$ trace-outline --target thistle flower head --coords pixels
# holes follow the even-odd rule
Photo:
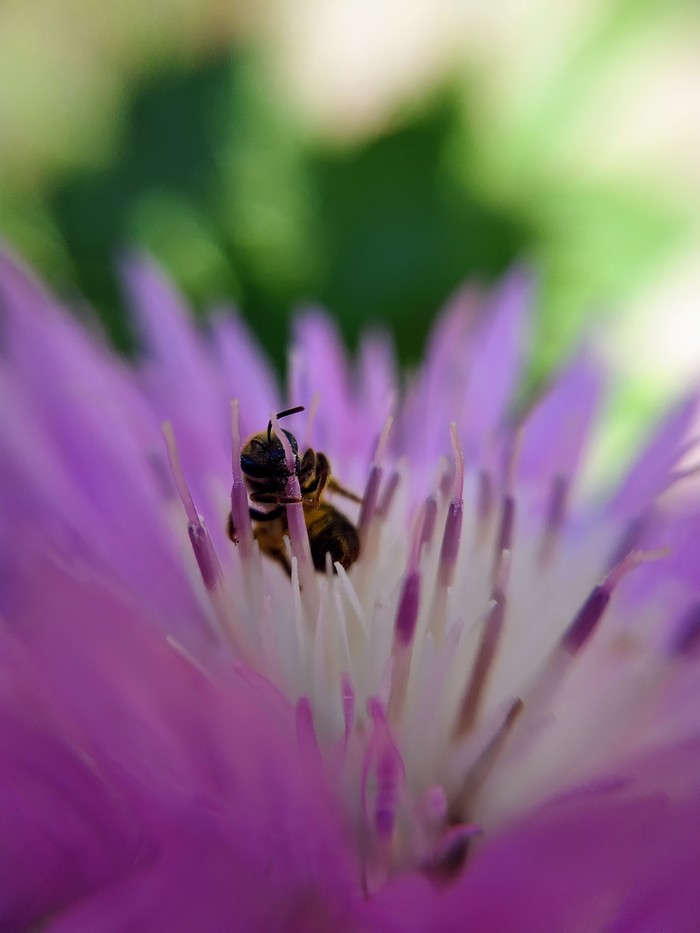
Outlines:
[[[368,334],[351,365],[329,320],[314,310],[297,319],[284,395],[239,319],[222,312],[199,334],[167,282],[146,261],[130,261],[124,274],[139,329],[141,355],[128,365],[79,325],[8,256],[0,267],[1,322],[0,726],[2,746],[0,926],[8,930],[290,930],[690,931],[697,929],[700,791],[698,506],[682,463],[693,450],[694,395],[671,412],[613,492],[591,502],[577,482],[604,388],[594,356],[582,351],[535,401],[524,405],[518,394],[527,347],[530,282],[517,270],[486,298],[462,291],[439,319],[420,368],[400,384],[388,338]],[[356,532],[360,556],[318,568],[327,534],[342,539]],[[328,458],[332,481],[314,493],[321,453]],[[240,456],[251,436],[261,433],[258,454]]]

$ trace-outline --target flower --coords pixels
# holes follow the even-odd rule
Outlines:
[[[517,270],[484,302],[468,290],[457,295],[433,333],[424,363],[399,392],[390,344],[383,335],[366,336],[353,369],[329,320],[315,310],[297,319],[287,401],[307,408],[284,422],[300,442],[326,452],[341,483],[364,493],[361,507],[333,499],[359,527],[362,554],[348,570],[312,571],[302,504],[288,505],[292,577],[259,552],[250,526],[240,439],[264,428],[283,403],[267,365],[239,320],[221,312],[200,335],[168,283],[148,262],[132,258],[124,269],[144,352],[134,364],[122,361],[67,313],[7,254],[0,266],[1,360],[0,767],[0,928],[10,931],[322,931],[675,931],[697,931],[700,795],[698,511],[690,470],[678,468],[693,446],[694,395],[671,412],[614,493],[592,504],[575,487],[604,386],[593,356],[583,350],[547,391],[525,409],[516,405],[531,303],[529,277]],[[225,534],[230,510],[240,539],[235,547]]]

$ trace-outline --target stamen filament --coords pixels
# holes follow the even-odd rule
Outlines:
[[[245,565],[250,559],[253,552],[253,535],[249,512],[247,493],[240,466],[241,446],[239,402],[236,398],[231,404],[232,463],[232,474],[233,480],[231,492],[231,506],[233,522],[235,527],[242,560]]]
[[[376,515],[383,519],[387,517],[394,497],[399,484],[400,478],[398,471],[394,470],[391,474],[383,489],[382,494],[376,509]]]
[[[313,566],[301,495],[301,491],[296,469],[296,461],[288,437],[280,427],[275,413],[271,412],[270,418],[275,434],[281,443],[285,454],[289,477],[285,493],[290,499],[299,500],[286,503],[288,529],[293,552],[297,559],[302,595],[306,610],[307,624],[313,628],[318,614],[319,599],[318,586]]]
[[[250,664],[251,658],[232,615],[232,601],[226,597],[222,570],[212,542],[205,525],[198,513],[190,490],[181,467],[172,425],[167,421],[163,427],[169,461],[175,484],[188,520],[188,534],[201,576],[218,620],[220,628],[237,656],[242,660]]]
[[[491,671],[505,623],[506,599],[504,592],[495,591],[493,595],[491,605],[486,617],[480,642],[467,683],[454,733],[457,738],[473,727],[478,717],[488,678]]]
[[[551,559],[556,541],[564,521],[565,516],[569,489],[569,480],[563,476],[555,476],[552,482],[539,558],[540,564],[544,565]]]

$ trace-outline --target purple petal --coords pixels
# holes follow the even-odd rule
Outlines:
[[[388,416],[398,401],[398,373],[393,344],[390,337],[383,333],[366,334],[361,341],[356,376],[356,393],[358,400],[357,414],[362,421],[364,437],[357,437],[362,447],[357,451],[358,457],[368,465],[373,454],[374,445],[382,430]]]
[[[220,311],[213,316],[210,323],[213,341],[213,349],[218,358],[224,381],[226,397],[230,400],[238,399],[240,403],[241,431],[244,438],[261,430],[266,424],[271,412],[281,408],[280,394],[276,379],[262,351],[239,316],[229,311]]]
[[[449,423],[460,419],[469,379],[469,366],[475,320],[480,298],[471,288],[464,287],[458,292],[441,313],[433,329],[422,369],[409,389],[396,430],[398,453],[410,453],[412,460],[418,464],[432,467],[439,456],[449,450]]]
[[[505,420],[509,405],[514,401],[515,391],[521,380],[526,348],[526,332],[527,316],[532,298],[532,281],[522,270],[515,270],[505,279],[485,308],[482,324],[475,338],[472,358],[466,363],[469,371],[469,379],[463,414],[465,453],[467,458],[481,462],[489,458],[493,437]]]
[[[681,503],[679,508],[658,509],[640,526],[636,537],[627,540],[627,544],[638,550],[658,551],[659,559],[648,562],[641,573],[632,574],[620,588],[625,610],[630,616],[641,611],[653,600],[657,602],[662,593],[663,615],[669,627],[673,624],[674,617],[692,593],[700,593],[700,573],[697,557],[700,546],[700,513],[695,505]]]
[[[181,564],[165,510],[169,480],[159,428],[134,386],[130,375],[100,342],[91,340],[76,322],[47,297],[39,285],[7,255],[0,255],[0,294],[7,360],[0,360],[0,477],[13,494],[0,500],[5,535],[12,535],[13,545],[5,551],[5,562],[21,558],[21,536],[45,536],[64,556],[77,556],[102,569],[109,568],[148,604],[160,606],[174,622],[185,618],[189,629],[200,614],[193,595],[181,571]]]
[[[694,875],[700,862],[700,746],[686,737],[697,735],[697,626],[698,569],[698,512],[688,495],[657,497],[667,486],[696,409],[691,399],[668,419],[613,501],[598,537],[585,513],[572,536],[562,520],[569,481],[578,467],[601,387],[596,366],[583,354],[525,421],[518,479],[544,488],[551,506],[543,536],[512,488],[499,489],[494,471],[521,370],[528,284],[522,272],[512,275],[477,319],[474,296],[463,291],[441,319],[397,425],[390,456],[406,456],[406,464],[373,466],[360,521],[365,561],[351,581],[319,580],[320,606],[356,586],[356,602],[374,627],[398,622],[392,657],[362,659],[352,627],[341,646],[351,675],[343,672],[313,594],[317,580],[305,577],[298,608],[285,609],[284,577],[260,574],[252,546],[223,593],[225,571],[197,514],[201,510],[222,540],[230,486],[229,398],[239,397],[244,431],[259,429],[280,404],[273,378],[240,320],[220,317],[200,336],[169,284],[145,262],[131,262],[127,273],[147,351],[138,369],[115,360],[98,334],[90,338],[16,263],[0,256],[3,346],[0,371],[0,506],[0,929],[64,931],[350,931],[487,930],[499,933],[695,931],[700,907]],[[629,747],[648,749],[643,758],[627,759],[613,742],[590,745],[581,769],[593,779],[528,812],[525,800],[481,810],[480,786],[493,762],[480,754],[455,799],[463,758],[489,734],[476,715],[484,678],[464,692],[447,665],[488,591],[494,596],[486,630],[506,651],[508,630],[581,586],[604,560],[616,524],[625,530],[624,547],[670,548],[670,555],[630,575],[608,606],[610,579],[597,586],[562,638],[578,656],[559,668],[545,636],[533,716],[598,703],[612,681],[632,707]],[[299,321],[291,366],[292,404],[321,403],[310,441],[328,451],[340,475],[364,476],[397,381],[388,341],[369,338],[352,370],[333,324],[312,312]],[[260,673],[233,661],[227,644],[212,635],[201,581],[181,568],[186,526],[221,617],[252,631]],[[169,450],[185,517],[164,464],[160,420],[172,420],[184,470],[168,430]],[[455,745],[454,714],[442,709],[443,679],[463,702],[456,721],[474,729]],[[416,764],[432,729],[452,736],[450,750]],[[399,473],[413,484],[403,527],[396,512],[407,499],[402,485],[389,515],[385,503]],[[436,481],[437,458],[449,451],[451,419],[456,472]],[[337,677],[333,695],[338,733],[323,706],[324,676]],[[500,515],[461,499],[482,481],[483,501],[502,502]],[[425,811],[423,765],[440,796],[441,808]],[[477,637],[471,669],[480,672],[494,645]],[[291,546],[307,544],[301,506],[296,504]],[[419,513],[410,512],[414,488],[436,482]],[[511,773],[506,762],[501,779],[519,793],[528,768]],[[238,525],[247,521],[245,488],[236,503]],[[303,444],[307,415],[288,422]],[[277,670],[288,696],[263,676]],[[313,689],[304,692],[307,660],[313,668]],[[490,825],[489,812],[520,815]],[[445,521],[442,550],[432,526]],[[464,478],[461,439],[472,475]]]
[[[257,931],[261,933],[323,933],[330,930],[347,931],[358,930],[350,899],[339,891],[327,872],[329,852],[319,852],[314,862],[292,866],[282,873],[276,864],[280,855],[274,848],[276,838],[258,839],[270,845],[267,864],[253,865],[244,845],[222,836],[214,816],[202,808],[193,808],[165,834],[162,856],[154,866],[106,890],[49,926],[50,933],[84,933],[95,930],[105,933],[122,933],[127,930],[151,933],[172,930],[195,933],[219,933],[224,930]]]
[[[198,506],[211,524],[218,518],[217,504],[210,494],[212,477],[226,488],[230,477],[230,401],[215,357],[193,326],[182,300],[161,272],[145,260],[132,258],[123,264],[124,279],[146,350],[142,364],[143,380],[158,423],[172,422],[185,472],[191,484]]]
[[[25,930],[43,916],[50,915],[116,879],[147,859],[149,852],[123,800],[107,786],[99,773],[60,737],[63,723],[49,712],[44,722],[36,721],[37,700],[31,697],[29,677],[17,678],[11,695],[5,670],[0,729],[3,751],[0,766],[0,831],[3,841],[0,851],[0,927],[4,930]]]
[[[678,461],[683,441],[686,440],[698,408],[698,394],[694,393],[677,405],[662,422],[627,473],[618,491],[611,499],[609,510],[614,516],[624,519],[632,519],[649,507],[653,499],[668,486],[671,474]]]
[[[586,447],[598,410],[603,390],[603,376],[599,367],[587,353],[582,353],[571,364],[552,388],[548,389],[525,420],[518,460],[519,477],[525,481],[548,482],[557,476],[570,478],[574,476]]]
[[[296,319],[290,361],[290,378],[289,395],[290,403],[304,405],[308,411],[316,394],[323,404],[319,405],[313,431],[312,446],[341,458],[353,451],[355,434],[358,426],[349,402],[350,375],[344,348],[337,329],[327,317],[318,311],[308,311]]]

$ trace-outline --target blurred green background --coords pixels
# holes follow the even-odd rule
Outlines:
[[[681,367],[653,352],[667,292],[690,287],[683,279],[699,254],[700,32],[695,6],[683,0],[584,0],[574,5],[541,0],[459,3],[454,0],[260,0],[255,4],[186,0],[123,1],[105,7],[82,0],[6,0],[0,11],[0,232],[70,301],[82,295],[98,310],[118,347],[128,350],[132,342],[114,264],[124,247],[139,244],[158,258],[199,312],[220,301],[236,303],[281,366],[291,311],[309,301],[322,304],[336,317],[351,347],[363,326],[380,323],[392,328],[403,362],[417,361],[433,316],[455,288],[467,278],[489,284],[517,259],[532,263],[541,284],[531,376],[534,381],[553,367],[582,332],[595,335],[624,375],[624,411],[648,412],[673,390]],[[624,349],[629,328],[645,336],[637,349]],[[630,355],[640,376],[625,372]]]

